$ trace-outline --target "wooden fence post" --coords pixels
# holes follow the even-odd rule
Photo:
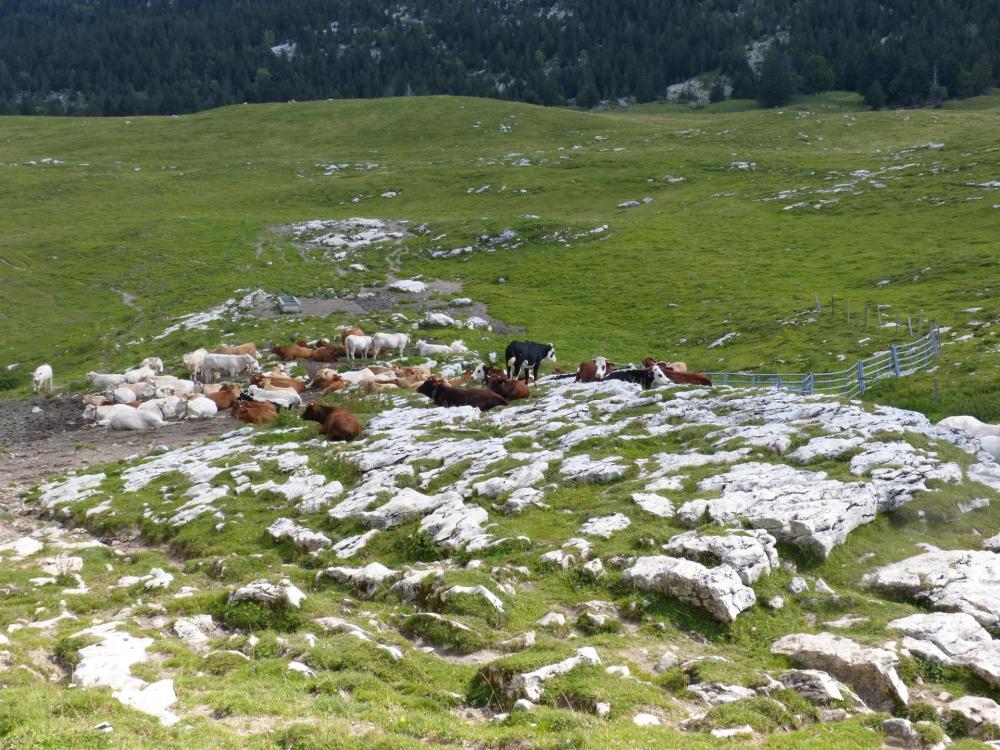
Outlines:
[[[894,373],[897,377],[900,376],[900,369],[899,360],[898,349],[897,345],[893,344],[890,348],[892,367]]]
[[[865,390],[865,385],[864,372],[863,361],[859,360],[857,363],[857,373],[858,381],[860,389],[860,394],[864,394]]]

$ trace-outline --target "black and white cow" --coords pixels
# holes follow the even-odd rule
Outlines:
[[[654,367],[650,369],[629,369],[615,370],[604,377],[604,381],[611,380],[619,380],[627,382],[640,384],[645,389],[666,385],[671,382],[659,367]]]
[[[527,370],[533,370],[533,377],[537,381],[539,366],[543,360],[557,361],[554,345],[525,341],[513,341],[506,346],[505,354],[506,370],[508,377],[518,378],[522,367],[526,368],[525,379],[526,383],[528,378]]]

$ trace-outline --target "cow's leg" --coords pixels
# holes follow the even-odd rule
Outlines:
[[[535,363],[533,370],[533,378],[536,383],[537,383],[538,378],[538,374],[540,366],[540,361]]]

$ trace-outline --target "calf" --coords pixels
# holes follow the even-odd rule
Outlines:
[[[51,393],[53,390],[53,369],[49,364],[44,364],[37,367],[33,374],[33,389],[36,394],[45,388]]]
[[[267,401],[259,402],[248,400],[237,400],[232,409],[232,414],[237,420],[248,423],[265,423],[276,417],[278,413],[277,407]]]
[[[505,359],[508,377],[518,377],[522,367],[526,367],[525,382],[528,378],[527,369],[532,370],[533,378],[537,381],[539,367],[543,360],[557,361],[554,345],[550,343],[546,344],[527,341],[512,341],[505,349]]]
[[[355,439],[360,435],[362,428],[357,419],[348,411],[340,407],[322,405],[313,401],[308,404],[301,417],[304,420],[309,420],[319,422],[321,426],[320,430],[327,439],[333,441],[343,440],[348,441]]]
[[[425,380],[417,389],[418,392],[430,398],[436,405],[448,407],[465,406],[473,406],[485,412],[498,406],[507,405],[507,400],[497,394],[485,389],[460,389],[454,388],[438,379]]]
[[[507,378],[506,375],[500,372],[494,372],[488,376],[486,383],[489,390],[501,396],[509,402],[522,399],[526,399],[530,397],[530,392],[527,384],[520,381]]]

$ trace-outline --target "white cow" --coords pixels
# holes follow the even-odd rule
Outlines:
[[[596,367],[596,377],[602,381],[607,373],[607,367],[608,361],[604,356],[599,356],[594,358],[594,362]],[[659,366],[654,369],[660,370]]]
[[[91,371],[87,375],[95,387],[101,388],[105,388],[109,386],[116,386],[127,381],[123,374],[108,374]]]
[[[988,436],[1000,437],[1000,425],[992,425],[984,423],[972,416],[952,416],[943,419],[936,424],[940,427],[945,427],[965,432],[971,436],[980,438]]]
[[[453,353],[449,346],[432,344],[421,339],[416,342],[417,349],[421,356],[444,355],[449,355]]]
[[[202,359],[196,378],[208,382],[217,375],[227,378],[232,378],[242,375],[248,375],[258,370],[259,366],[256,358],[249,354],[232,355],[224,354],[206,353]]]
[[[118,404],[128,404],[134,401],[138,400],[135,393],[132,389],[127,387],[127,384],[123,384],[117,387],[109,387],[106,393],[108,399]]]
[[[354,385],[367,381],[374,381],[376,376],[374,372],[367,368],[359,370],[339,373],[339,379]]]
[[[182,418],[186,415],[188,402],[186,399],[173,395],[170,395],[162,397],[154,398],[139,405],[138,410],[154,411],[159,412],[164,420],[171,419]]]
[[[368,351],[372,349],[373,341],[372,336],[352,334],[346,337],[344,343],[348,359],[350,360],[355,359],[359,351],[361,357],[368,358]]]
[[[33,382],[34,392],[37,393],[46,388],[51,393],[53,389],[53,371],[51,366],[47,364],[42,364],[36,368],[33,374]]]
[[[120,410],[113,412],[108,421],[108,427],[113,430],[125,430],[129,431],[155,429],[164,425],[162,415],[155,411],[134,409],[127,407],[128,411]]]
[[[146,381],[138,383],[123,383],[116,386],[109,386],[106,391],[106,397],[110,400],[115,400],[124,403],[151,398],[156,395],[156,387],[154,383]],[[134,396],[126,401],[122,401],[114,395],[118,391],[122,391],[121,396],[124,396],[124,391],[130,391]]]
[[[397,333],[393,334],[387,333],[377,333],[372,337],[373,341],[372,346],[376,357],[383,347],[392,350],[398,349],[400,358],[404,356],[404,351],[409,342],[409,334],[403,333]]]
[[[672,381],[669,380],[660,367],[655,366],[652,368],[653,378],[651,386],[654,388],[672,384]]]
[[[100,425],[107,425],[112,415],[119,412],[136,410],[124,404],[98,405],[88,404],[85,408],[83,414],[84,420],[95,422]]]
[[[206,419],[215,416],[218,410],[214,401],[202,395],[195,395],[187,401],[186,419]]]
[[[190,393],[195,393],[197,385],[192,380],[176,378],[175,376],[167,375],[159,375],[151,378],[150,380],[156,387],[156,396],[160,397],[168,395],[178,395]]]
[[[454,341],[450,344],[449,348],[452,353],[468,353],[469,351],[468,347],[465,345],[463,340],[459,339]]]
[[[279,388],[271,389],[267,389],[261,388],[255,385],[251,385],[247,391],[250,397],[256,401],[267,401],[283,408],[289,408],[293,406],[302,406],[302,401],[300,395],[293,389],[283,389]]]
[[[980,443],[983,449],[993,457],[995,461],[1000,462],[1000,437],[991,435],[987,435],[979,438]]]
[[[199,373],[206,354],[208,353],[205,348],[200,348],[192,352],[183,355],[182,359],[185,366],[192,378],[198,379]]]
[[[158,373],[153,368],[146,366],[139,366],[141,367],[126,370],[124,374],[127,382],[130,383],[137,383],[152,377]]]
[[[140,367],[147,367],[153,370],[158,374],[163,372],[164,366],[162,359],[158,357],[147,357],[140,362]]]

